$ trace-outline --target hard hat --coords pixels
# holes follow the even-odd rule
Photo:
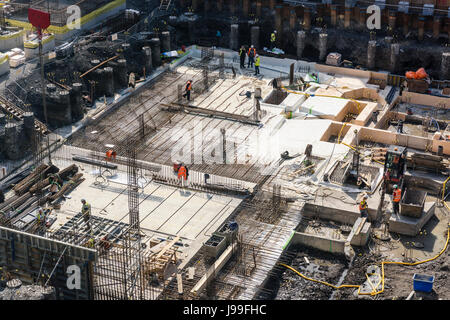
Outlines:
[[[398,185],[395,184],[393,187],[394,189],[398,188]]]
[[[86,200],[85,199],[81,199],[81,202],[86,202]]]
[[[274,29],[274,33],[277,33],[276,29],[275,31]]]
[[[252,48],[255,46],[251,45],[251,49]]]
[[[364,199],[368,199],[368,195],[364,195],[363,199],[364,197]]]

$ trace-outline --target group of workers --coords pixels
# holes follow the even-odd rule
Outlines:
[[[402,190],[397,186],[399,185],[394,185],[393,188],[392,197],[392,201],[394,215],[399,213],[399,206],[401,199]],[[361,216],[362,217],[368,217],[368,206],[367,202],[368,196],[367,194],[363,196],[363,197],[359,204],[359,208]]]
[[[248,57],[248,61],[247,68],[252,68],[254,64],[255,70],[255,75],[259,75],[260,73],[260,57],[257,53],[256,50],[253,45],[247,50],[246,49],[243,45],[242,45],[239,51],[240,61],[240,67],[241,69],[245,69],[245,62],[246,56]]]

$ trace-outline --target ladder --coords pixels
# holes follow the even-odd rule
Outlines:
[[[162,10],[167,11],[171,4],[171,0],[161,0],[159,10],[164,11]]]

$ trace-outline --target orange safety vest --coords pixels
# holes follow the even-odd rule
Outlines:
[[[106,153],[107,158],[109,159],[113,158],[114,160],[116,157],[116,152],[112,150],[108,150]]]
[[[359,209],[361,211],[367,209],[367,202],[363,200],[360,202]]]
[[[192,83],[190,82],[188,82],[186,88],[187,91],[191,91],[192,85]]]
[[[257,56],[256,55],[256,49],[254,48],[249,48],[248,52],[248,56],[250,56],[250,53],[253,49],[253,57]]]
[[[186,169],[185,166],[181,166],[178,171],[178,179],[182,179],[184,176],[184,180],[188,180],[187,179]]]
[[[401,189],[396,189],[395,191],[394,189],[393,196],[393,201],[396,202],[400,202],[401,198]]]

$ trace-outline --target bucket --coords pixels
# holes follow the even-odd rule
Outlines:
[[[414,274],[413,279],[413,287],[415,291],[427,292],[431,292],[433,287],[434,280],[434,276],[427,275],[421,274]]]

